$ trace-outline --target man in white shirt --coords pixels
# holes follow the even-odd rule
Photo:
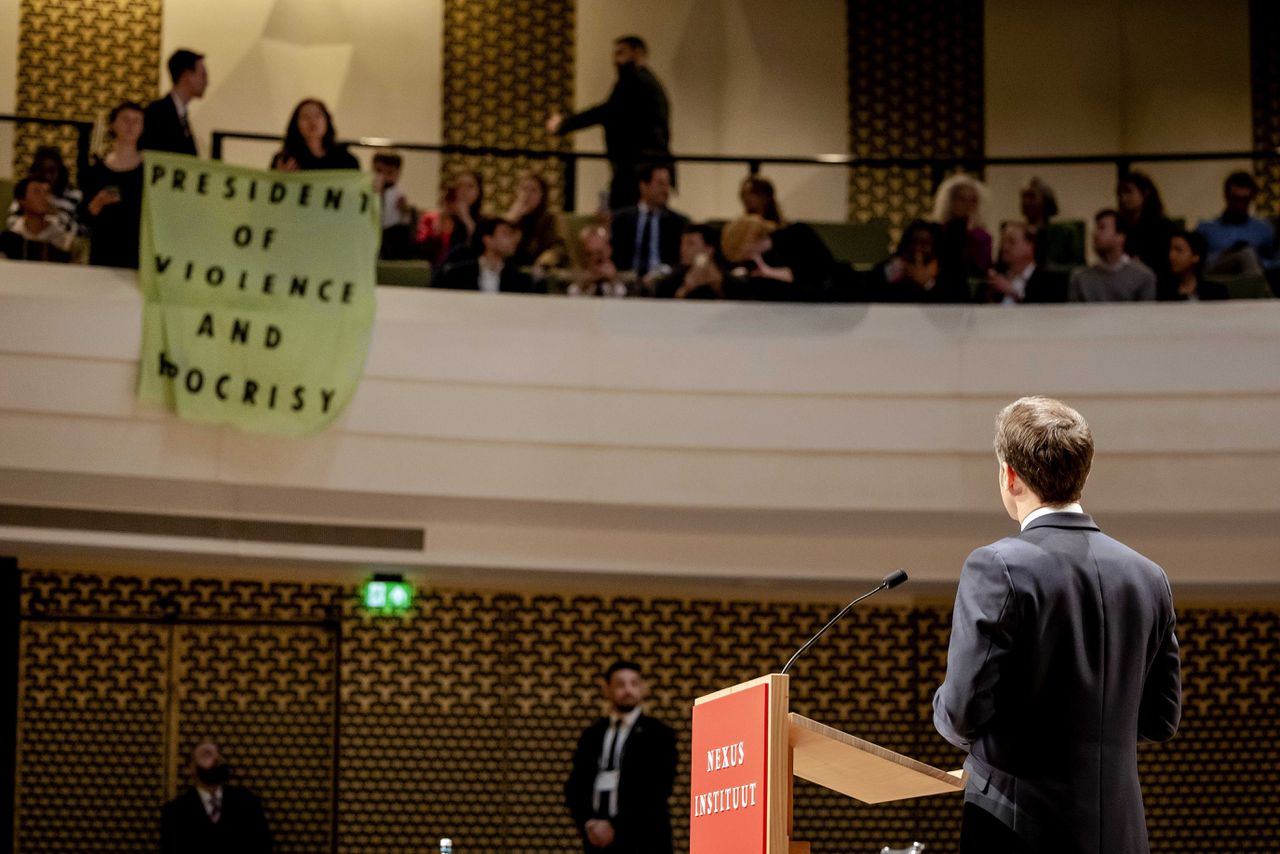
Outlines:
[[[993,269],[987,274],[989,301],[1009,305],[1028,303],[1066,302],[1067,286],[1065,278],[1036,265],[1037,233],[1024,222],[1005,223],[1001,233],[1000,256],[1003,272]]]
[[[143,135],[139,142],[139,148],[193,155],[198,155],[198,147],[190,125],[188,113],[191,101],[204,95],[208,84],[208,72],[202,55],[187,49],[179,49],[172,54],[167,63],[173,86],[169,94],[152,102],[145,110]]]
[[[583,839],[584,852],[609,852],[613,854],[671,854],[672,834],[668,806],[676,769],[676,741],[673,729],[643,713],[641,705],[646,691],[639,664],[618,660],[605,673],[602,689],[610,714],[595,721],[582,733],[573,760],[573,767],[566,785],[566,806]]]

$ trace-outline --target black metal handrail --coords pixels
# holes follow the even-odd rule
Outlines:
[[[951,157],[894,156],[888,157],[863,157],[842,153],[782,156],[774,155],[753,155],[673,154],[670,159],[678,163],[744,165],[750,175],[758,174],[765,165],[786,166],[825,166],[849,169],[928,169],[935,189],[951,170],[962,169],[977,172],[989,167],[1010,166],[1064,166],[1113,165],[1119,179],[1139,163],[1202,162],[1241,160],[1254,162],[1280,160],[1280,148],[1269,150],[1127,153],[1080,155]],[[527,148],[399,141],[377,137],[362,137],[342,141],[345,145],[370,148],[384,148],[437,154],[561,161],[563,169],[565,211],[573,212],[575,206],[578,160],[607,160],[605,153],[557,148]],[[79,163],[87,163],[93,123],[89,121],[9,115],[0,115],[0,121],[75,126],[79,135]],[[221,160],[226,140],[245,140],[280,143],[279,135],[248,132],[214,130],[211,135],[211,158]]]

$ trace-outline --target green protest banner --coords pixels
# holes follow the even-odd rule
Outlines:
[[[146,152],[140,255],[140,283],[145,301],[139,396],[144,401],[166,405],[183,418],[271,434],[302,435],[327,427],[351,400],[363,370],[374,318],[379,206],[368,176],[356,171],[267,172],[166,153]]]

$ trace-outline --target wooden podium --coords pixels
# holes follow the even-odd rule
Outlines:
[[[696,699],[693,712],[690,854],[809,854],[809,844],[792,841],[793,778],[800,777],[865,803],[880,803],[964,790],[964,773],[940,770],[789,711],[789,676],[770,674]]]

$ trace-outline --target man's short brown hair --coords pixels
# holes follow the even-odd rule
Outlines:
[[[1078,412],[1060,401],[1044,397],[1024,397],[1004,408],[996,418],[995,448],[998,459],[1011,467],[1046,505],[1060,505],[1078,501],[1090,471],[1093,453],[1093,438],[1088,424]]]

